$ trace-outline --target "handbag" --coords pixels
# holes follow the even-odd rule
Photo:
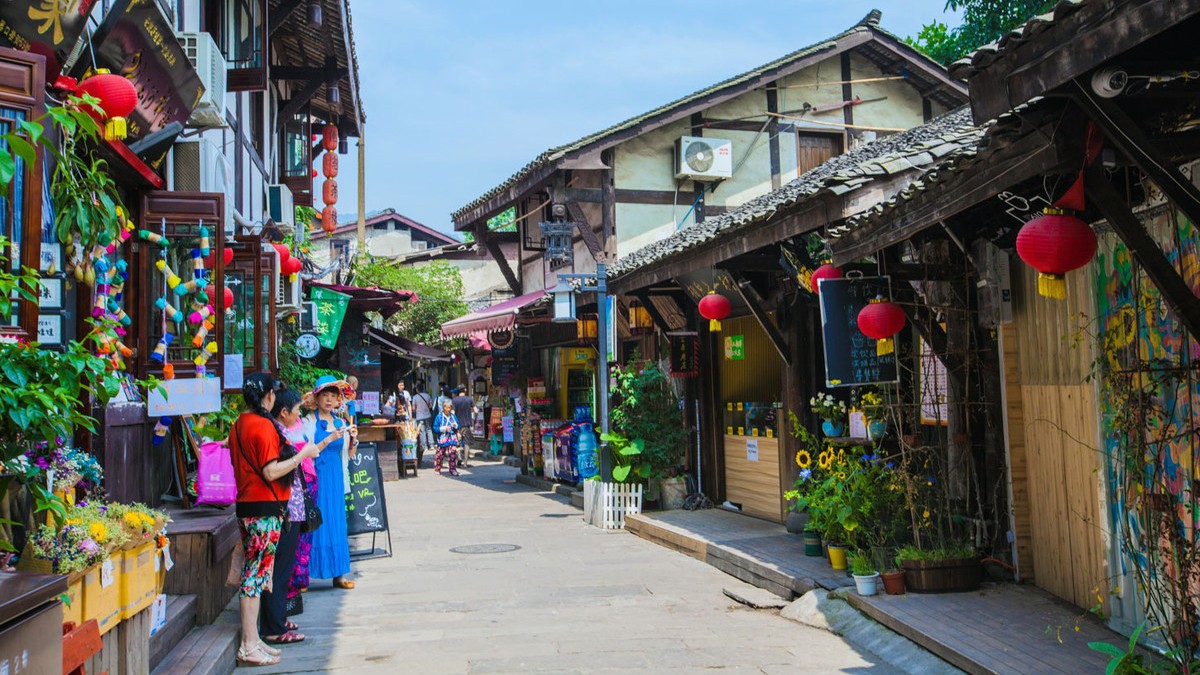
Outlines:
[[[304,509],[305,519],[301,525],[301,533],[310,533],[319,528],[323,521],[323,517],[320,509],[308,489],[307,482],[302,470],[300,474],[301,483],[304,495]]]
[[[198,468],[196,486],[197,498],[195,503],[222,506],[227,506],[236,503],[237,491],[236,479],[228,447],[218,442],[209,442],[201,445],[197,454]]]

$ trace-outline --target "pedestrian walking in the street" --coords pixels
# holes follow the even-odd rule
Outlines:
[[[259,630],[263,641],[269,644],[285,644],[303,641],[305,636],[297,632],[298,627],[286,619],[290,581],[293,571],[297,546],[305,518],[305,492],[302,466],[291,472],[291,491],[276,553],[271,586],[263,592],[260,611]],[[303,440],[301,420],[301,395],[291,388],[276,393],[272,414],[281,430],[285,442],[297,456],[307,443]],[[306,457],[301,459],[301,466],[306,461],[311,464],[312,458]],[[299,440],[293,439],[298,434]]]
[[[451,388],[448,384],[442,384],[440,388],[440,392],[436,402],[435,410],[440,411],[447,402],[453,402],[453,392]]]
[[[473,440],[473,424],[475,409],[475,400],[467,394],[466,386],[460,385],[457,389],[457,394],[452,401],[455,414],[460,422],[460,441],[458,451],[460,455],[460,462],[464,467],[469,465],[468,457],[471,451],[471,444]]]
[[[424,452],[428,449],[434,447],[433,430],[433,420],[436,410],[433,398],[424,389],[423,383],[418,381],[414,386],[416,392],[413,398],[413,414],[417,427],[417,460],[419,465],[423,458]]]
[[[398,423],[408,421],[412,419],[412,399],[410,395],[406,390],[404,381],[401,379],[396,383],[395,388],[389,396],[385,404],[388,409],[393,410],[394,421]]]
[[[305,457],[313,457],[317,452],[311,448],[295,453],[268,411],[274,406],[279,383],[268,373],[254,373],[244,378],[243,397],[248,410],[240,416],[231,429],[229,442],[238,488],[236,510],[244,555],[239,587],[239,603],[241,615],[241,641],[236,657],[240,664],[253,666],[278,664],[280,651],[262,643],[258,629],[263,592],[272,587],[273,567],[291,490],[292,473]]]
[[[459,445],[459,437],[460,425],[453,406],[448,403],[443,406],[442,412],[438,414],[433,423],[436,434],[437,449],[435,455],[435,470],[441,474],[444,459],[448,463],[449,475],[454,476],[459,476],[457,456]]]
[[[305,407],[315,411],[304,418],[305,439],[319,451],[315,464],[320,489],[317,504],[322,513],[324,524],[313,533],[309,572],[312,578],[332,579],[335,587],[349,589],[354,588],[354,582],[344,578],[350,571],[349,547],[345,503],[345,496],[349,491],[348,462],[358,430],[333,412],[343,404],[347,383],[329,375],[318,378],[314,390],[305,396]]]

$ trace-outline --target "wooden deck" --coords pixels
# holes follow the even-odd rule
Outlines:
[[[878,622],[917,643],[948,662],[970,673],[1057,673],[1104,672],[1108,658],[1086,646],[1089,641],[1103,640],[1119,645],[1128,641],[1085,612],[1034,587],[1009,584],[985,584],[982,591],[972,593],[861,597],[851,590],[846,593],[851,604]],[[700,511],[667,511],[629,516],[626,528],[634,534],[704,561],[736,577],[789,599],[817,587],[831,590],[852,585],[850,577],[832,570],[822,557],[804,557],[801,537],[787,533],[783,526],[717,509]]]

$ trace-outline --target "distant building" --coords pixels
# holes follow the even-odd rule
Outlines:
[[[459,269],[463,284],[463,297],[472,311],[511,298],[512,293],[499,266],[487,251],[474,242],[461,242],[396,256],[392,265],[420,268],[436,261],[446,261]],[[516,263],[518,252],[516,233],[508,234],[492,234],[498,244],[498,249],[510,265]]]
[[[377,257],[394,257],[460,243],[456,238],[438,231],[387,208],[370,214],[366,217],[366,248],[369,255]],[[357,218],[341,222],[332,233],[328,234],[319,228],[312,234],[310,255],[318,267],[325,267],[339,259],[345,264],[353,258],[358,246],[358,226]]]

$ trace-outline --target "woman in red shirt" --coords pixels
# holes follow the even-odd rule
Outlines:
[[[316,457],[318,449],[308,446],[297,454],[269,415],[280,384],[268,373],[254,373],[244,378],[243,397],[248,409],[233,425],[229,438],[230,452],[237,483],[236,511],[245,556],[239,589],[242,637],[237,659],[240,664],[253,666],[278,664],[280,651],[263,644],[257,631],[262,591],[271,583],[275,550],[280,537],[286,506],[290,497],[292,473],[306,457]]]

